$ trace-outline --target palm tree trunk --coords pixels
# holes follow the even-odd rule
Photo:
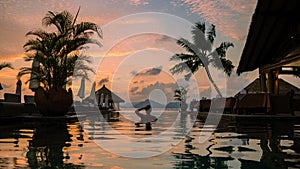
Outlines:
[[[215,89],[220,97],[224,97],[223,96],[217,85],[215,83],[210,73],[210,71],[208,67],[209,66],[204,66],[205,70],[210,81],[213,85]]]

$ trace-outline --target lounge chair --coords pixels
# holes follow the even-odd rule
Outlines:
[[[4,95],[4,101],[7,102],[21,103],[21,96],[16,94],[6,93]]]

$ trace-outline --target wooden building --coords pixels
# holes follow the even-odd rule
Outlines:
[[[270,93],[274,95],[279,95],[279,82],[278,75],[283,74],[300,75],[300,17],[299,13],[300,5],[300,0],[258,0],[257,6],[253,15],[247,39],[239,64],[237,71],[238,74],[259,69],[259,76],[261,85],[261,91]]]

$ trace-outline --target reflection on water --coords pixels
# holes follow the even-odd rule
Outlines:
[[[66,124],[59,123],[53,124],[40,124],[36,126],[34,133],[31,140],[29,140],[28,151],[25,156],[29,159],[28,160],[29,165],[31,168],[35,168],[48,166],[54,168],[60,167],[58,168],[64,167],[64,161],[63,163],[64,158],[68,159],[69,157],[67,153],[64,157],[63,147],[68,146],[69,142],[71,142],[69,133]]]
[[[153,124],[151,131],[147,131],[142,127],[137,128],[134,124],[135,123],[124,117],[132,116],[132,112],[121,112],[125,116],[120,116],[119,120],[114,120],[106,123],[107,119],[96,115],[91,116],[87,116],[86,120],[80,122],[64,123],[55,121],[51,122],[33,122],[1,123],[0,128],[0,168],[111,168],[172,168],[176,169],[189,168],[237,168],[250,169],[254,168],[258,169],[263,168],[300,168],[300,122],[295,120],[285,121],[259,121],[255,120],[237,121],[233,121],[230,119],[223,119],[214,133],[205,143],[199,143],[199,138],[200,132],[211,132],[216,126],[207,126],[203,128],[204,123],[192,114],[180,114],[178,123],[171,129],[169,134],[176,134],[173,139],[182,140],[179,144],[173,146],[171,150],[154,157],[137,159],[127,158],[105,151],[94,142],[100,140],[107,143],[115,143],[114,147],[122,151],[137,151],[139,147],[125,147],[126,143],[122,140],[119,140],[112,130],[131,137],[136,141],[143,138],[151,137],[169,129],[174,120],[174,116],[175,112],[169,112],[163,113],[159,117],[161,121]],[[167,140],[157,139],[157,144],[163,144],[168,143]],[[145,147],[150,151],[157,151],[152,147]],[[188,127],[193,125],[192,131],[188,132]]]
[[[175,168],[250,168],[248,169],[256,168],[260,169],[271,168],[277,169],[292,168],[299,168],[300,156],[299,151],[300,153],[299,140],[300,126],[294,123],[288,122],[274,122],[272,121],[263,123],[258,123],[254,122],[244,123],[238,123],[234,126],[229,126],[233,124],[227,123],[227,129],[219,128],[208,142],[206,146],[200,144],[196,142],[197,131],[192,131],[190,135],[195,137],[186,137],[184,145],[185,152],[174,153],[175,157],[177,158]]]

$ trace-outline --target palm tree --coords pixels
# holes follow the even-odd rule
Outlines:
[[[3,62],[1,63],[0,64],[0,70],[5,69],[3,68],[8,68],[13,69],[12,65],[10,64],[12,63]]]
[[[180,103],[180,107],[183,111],[186,110],[187,106],[186,99],[187,101],[187,89],[186,89],[182,87],[179,88],[174,90],[174,100],[179,101]]]
[[[187,53],[176,54],[171,57],[170,61],[179,61],[181,62],[172,67],[170,70],[172,74],[176,74],[184,72],[189,72],[185,75],[185,79],[188,80],[190,79],[191,75],[199,70],[199,68],[204,67],[205,70],[210,81],[213,85],[218,94],[222,97],[222,94],[213,79],[209,69],[209,65],[211,64],[218,69],[222,69],[229,77],[234,67],[231,61],[226,58],[226,52],[229,47],[234,47],[233,43],[229,42],[223,42],[216,48],[213,47],[214,42],[216,35],[215,25],[211,25],[207,31],[205,23],[199,23],[201,22],[195,24],[192,28],[192,33],[193,43],[192,43],[186,39],[182,38],[177,41],[177,44],[184,48]]]
[[[95,31],[101,39],[102,37],[102,32],[97,24],[89,22],[82,22],[76,25],[76,20],[78,15],[79,9],[75,17],[75,19],[67,10],[60,13],[56,13],[49,11],[43,19],[43,26],[55,26],[58,32],[47,32],[43,30],[30,31],[26,34],[27,36],[31,35],[37,37],[34,39],[30,39],[24,44],[25,51],[29,53],[25,59],[25,61],[36,61],[39,63],[39,67],[25,67],[21,68],[18,76],[20,77],[26,74],[34,74],[33,78],[29,79],[29,81],[34,80],[39,80],[45,90],[48,91],[53,88],[61,88],[70,82],[72,76],[87,76],[87,71],[93,71],[92,69],[85,65],[85,61],[89,63],[89,57],[81,55],[80,51],[87,48],[86,44],[89,43],[95,44],[101,46],[100,42],[92,38],[92,35]]]
[[[185,88],[181,87],[182,88],[176,89],[174,91],[175,94],[174,95],[174,100],[185,103],[187,98],[187,90]]]
[[[42,114],[53,115],[66,113],[73,102],[71,90],[67,91],[62,88],[67,84],[70,83],[72,78],[78,76],[83,76],[87,78],[88,71],[95,72],[85,64],[90,62],[89,57],[81,54],[81,51],[87,48],[86,44],[94,44],[101,46],[100,42],[91,36],[96,32],[99,37],[102,38],[102,33],[100,28],[97,24],[90,22],[82,22],[77,24],[76,20],[78,16],[79,10],[74,18],[67,10],[60,13],[56,13],[49,11],[43,19],[42,22],[44,26],[53,26],[58,30],[53,32],[48,32],[41,29],[29,32],[25,35],[35,37],[35,39],[30,39],[25,43],[24,48],[28,54],[25,58],[25,61],[33,61],[35,66],[29,67],[22,67],[18,75],[19,79],[22,75],[31,74],[31,78],[27,81],[37,81],[42,84],[35,92],[35,99],[38,109]],[[57,105],[57,103],[61,103],[61,105]]]

